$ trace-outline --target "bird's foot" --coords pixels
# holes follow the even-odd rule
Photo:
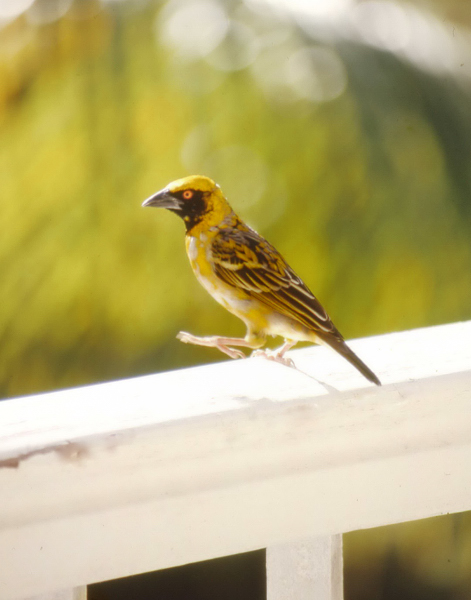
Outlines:
[[[293,368],[295,365],[292,359],[286,357],[280,352],[276,350],[275,351],[265,350],[255,350],[251,355],[251,357],[263,357],[267,359],[281,364],[285,366]]]
[[[232,358],[247,358],[244,353],[240,350],[236,350],[235,348],[230,348],[227,346],[217,346],[218,350],[220,350],[226,354]]]
[[[213,347],[218,349],[233,359],[246,358],[246,356],[242,351],[229,347],[224,343],[231,340],[227,338],[213,336],[215,337],[198,337],[186,332],[180,331],[176,337],[183,343]]]
[[[189,344],[201,345],[201,340],[204,338],[200,338],[189,333],[188,332],[180,331],[176,336],[177,339],[184,343]]]
[[[240,358],[245,359],[246,355],[241,351],[240,350],[228,347],[221,344],[216,346],[218,349],[233,359],[237,359]]]

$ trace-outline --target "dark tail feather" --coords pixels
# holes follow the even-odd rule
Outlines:
[[[379,386],[382,384],[378,378],[348,346],[344,341],[331,335],[322,335],[322,333],[316,332],[317,336],[323,340],[328,345],[342,356],[348,361],[367,379],[371,382]]]

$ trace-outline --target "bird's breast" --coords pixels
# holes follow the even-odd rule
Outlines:
[[[199,236],[187,236],[186,243],[186,248],[190,263],[198,279],[201,277],[209,277],[213,271],[210,256],[210,246],[206,235],[204,233]]]
[[[207,235],[203,233],[198,236],[187,236],[186,241],[186,248],[190,263],[195,275],[200,283],[213,297],[218,302],[231,312],[239,316],[249,310],[251,302],[243,292],[223,282],[215,273],[211,252],[211,242]]]

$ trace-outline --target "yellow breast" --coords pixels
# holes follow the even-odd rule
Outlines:
[[[213,263],[211,257],[211,240],[210,233],[201,233],[197,235],[186,235],[186,250],[193,270],[200,284],[212,295],[214,299],[232,313],[243,319],[250,310],[252,302],[244,292],[226,284],[215,274]]]

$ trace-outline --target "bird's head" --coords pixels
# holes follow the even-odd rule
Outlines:
[[[223,195],[219,186],[208,177],[196,175],[180,179],[172,182],[163,189],[155,193],[143,202],[142,207],[146,206],[165,208],[179,215],[184,221],[188,232],[204,220],[206,226],[218,225],[232,210]]]

